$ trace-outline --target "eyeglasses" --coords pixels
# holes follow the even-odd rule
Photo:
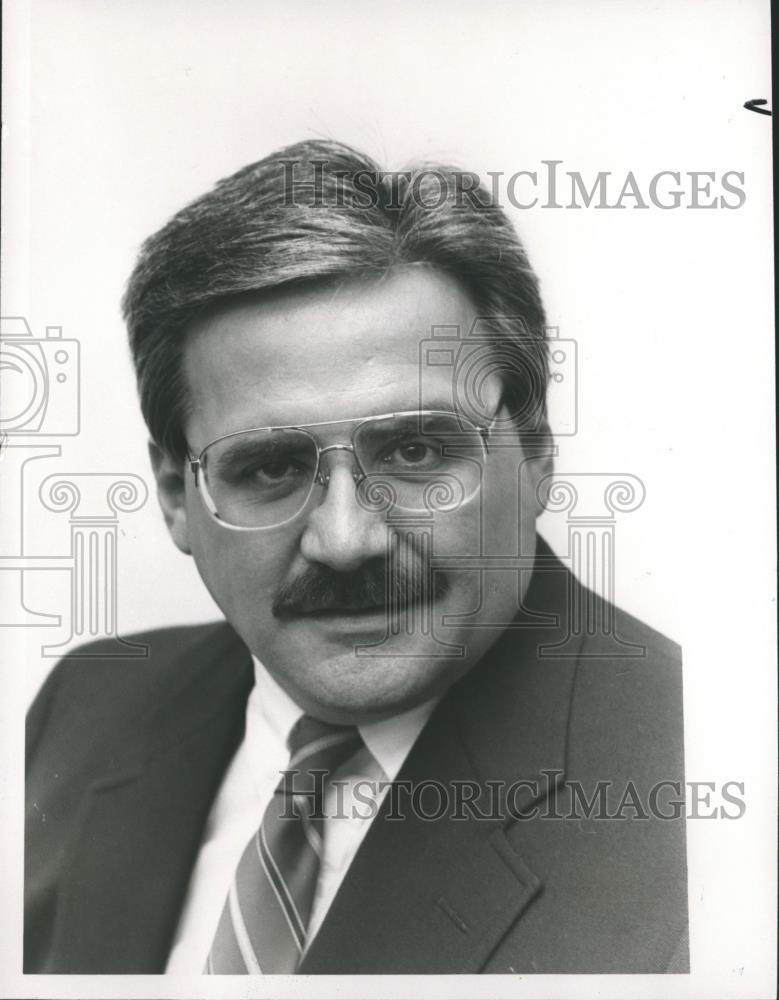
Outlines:
[[[362,419],[246,429],[222,436],[208,443],[197,457],[187,455],[195,484],[208,511],[224,527],[241,530],[261,530],[282,527],[295,519],[327,489],[331,477],[327,454],[334,451],[352,452],[352,473],[361,505],[370,510],[396,508],[408,512],[451,512],[474,497],[480,488],[483,464],[488,452],[488,439],[495,417],[488,427],[478,426],[463,416],[446,411],[426,410],[383,414]],[[350,444],[320,445],[313,429],[353,423]]]

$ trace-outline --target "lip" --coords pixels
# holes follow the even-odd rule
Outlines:
[[[386,630],[389,618],[387,609],[383,607],[352,609],[347,608],[339,609],[332,609],[308,612],[301,617],[301,621],[308,621],[328,631],[351,632],[373,632]]]
[[[383,606],[376,606],[367,608],[344,608],[324,609],[305,612],[304,617],[325,620],[331,619],[352,618],[360,619],[367,618],[373,618],[381,616],[386,616],[388,610]]]

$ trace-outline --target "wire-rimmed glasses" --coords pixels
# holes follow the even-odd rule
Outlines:
[[[352,452],[352,474],[361,504],[368,509],[396,508],[408,512],[449,512],[473,498],[480,489],[483,465],[488,452],[488,438],[491,427],[478,426],[462,415],[442,410],[417,410],[382,414],[361,419],[254,428],[233,432],[209,442],[196,457],[189,455],[189,465],[205,507],[220,524],[237,530],[265,530],[285,526],[304,512],[329,485],[330,471],[327,456],[332,451]],[[350,444],[334,444],[323,447],[313,432],[321,428],[353,423]]]

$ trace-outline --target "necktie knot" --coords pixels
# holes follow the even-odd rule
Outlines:
[[[298,771],[320,771],[330,774],[358,750],[363,743],[356,726],[338,726],[324,722],[308,715],[304,715],[293,726],[286,742],[291,755],[287,770]]]

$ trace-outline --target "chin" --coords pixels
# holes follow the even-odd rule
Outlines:
[[[276,673],[276,679],[305,711],[326,721],[355,724],[375,721],[405,712],[443,693],[464,671],[462,661],[454,663],[440,659],[383,656],[379,657],[356,656],[351,652],[320,663],[317,669],[303,676],[295,675],[291,684]]]

